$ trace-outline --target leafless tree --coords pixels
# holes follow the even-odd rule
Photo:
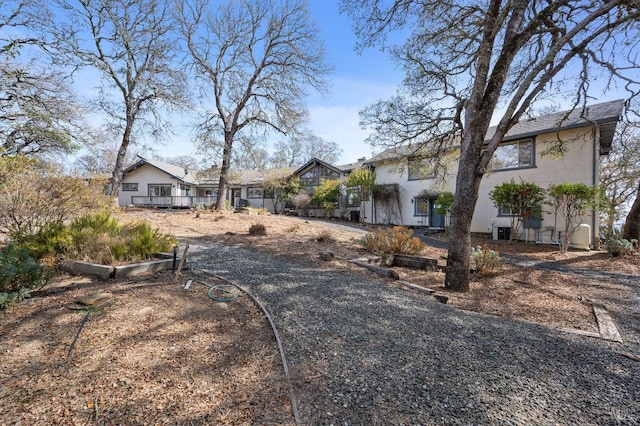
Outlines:
[[[98,103],[100,107],[120,130],[120,142],[113,170],[109,193],[114,196],[118,193],[128,149],[134,138],[136,130],[149,129],[151,134],[157,134],[167,123],[162,114],[162,107],[173,107],[182,105],[185,99],[186,89],[184,74],[176,70],[178,50],[172,28],[173,23],[168,2],[164,0],[50,0],[48,13],[42,11],[39,17],[40,24],[37,29],[45,35],[54,64],[62,66],[99,72],[101,81]]]
[[[89,130],[89,141],[83,145],[84,153],[77,158],[73,164],[73,168],[83,176],[106,176],[111,175],[114,169],[119,149],[121,143],[119,130],[105,126]],[[129,148],[123,162],[124,168],[132,164],[136,161],[137,150],[133,150]]]
[[[612,145],[611,153],[602,160],[600,178],[600,185],[602,197],[600,201],[601,209],[609,231],[613,230],[614,224],[629,212],[629,208],[640,186],[640,128],[638,124],[626,121],[620,124]]]
[[[29,36],[24,30],[30,27],[32,23],[33,11],[43,6],[40,0],[4,0],[0,5],[0,54],[7,54],[14,55],[22,46],[30,44],[37,44],[39,41],[37,37]]]
[[[337,143],[326,141],[320,137],[314,135],[308,130],[294,132],[288,139],[279,141],[275,145],[274,152],[269,161],[272,167],[277,168],[291,167],[300,166],[312,159],[316,158],[332,164],[338,161],[342,150]]]
[[[228,0],[214,3],[208,0],[187,0],[179,4],[178,19],[193,65],[194,73],[199,80],[202,93],[208,102],[206,117],[201,126],[210,140],[217,140],[223,144],[219,185],[216,209],[223,209],[235,140],[240,137],[258,141],[265,132],[287,133],[298,124],[305,115],[304,102],[308,86],[322,91],[326,84],[324,77],[330,71],[325,62],[323,46],[319,38],[318,31],[310,17],[304,0]]]
[[[601,96],[603,91],[615,84],[627,89],[630,99],[638,93],[638,24],[640,5],[637,0],[551,0],[543,2],[528,0],[472,2],[453,0],[342,0],[342,9],[352,17],[363,47],[379,44],[389,48],[388,33],[401,28],[410,33],[403,45],[390,46],[390,50],[406,71],[403,96],[375,105],[365,112],[365,120],[376,123],[380,139],[392,143],[429,143],[434,153],[448,149],[453,142],[461,146],[451,227],[445,286],[453,290],[467,291],[469,284],[469,254],[471,243],[470,227],[478,195],[479,186],[494,152],[506,133],[540,98],[558,96],[573,99],[573,108],[583,108],[592,96]],[[493,117],[497,122],[495,133],[486,135]],[[595,81],[604,83],[605,89],[596,88]]]

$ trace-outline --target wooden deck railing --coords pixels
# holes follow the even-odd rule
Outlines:
[[[185,208],[205,206],[206,208],[216,202],[216,197],[179,196],[164,197],[132,196],[131,203],[137,207],[150,207],[173,208]]]

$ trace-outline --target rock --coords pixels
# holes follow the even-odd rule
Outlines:
[[[76,303],[87,306],[91,306],[96,305],[109,299],[112,297],[112,293],[97,293],[99,294],[90,295],[76,300]]]
[[[334,258],[334,254],[329,252],[320,252],[318,256],[320,260],[325,261],[330,261]]]

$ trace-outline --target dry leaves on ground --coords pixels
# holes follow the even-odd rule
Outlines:
[[[265,317],[249,298],[238,292],[238,299],[225,304],[208,299],[206,288],[195,283],[190,290],[184,290],[187,274],[177,278],[167,272],[137,281],[92,281],[78,276],[58,281],[43,289],[43,294],[20,303],[0,315],[0,345],[3,363],[0,367],[0,424],[148,424],[293,424],[291,408],[277,348]],[[214,240],[230,246],[247,247],[353,273],[368,273],[348,261],[367,255],[357,242],[366,228],[336,227],[325,222],[284,216],[240,214],[206,211],[132,210],[119,213],[124,221],[145,220],[195,247],[202,241]],[[404,280],[432,288],[447,296],[454,307],[566,328],[597,331],[589,301],[603,297],[625,299],[628,288],[562,273],[509,266],[500,274],[471,282],[471,292],[460,294],[443,290],[444,273],[394,268]],[[477,240],[502,253],[513,253],[582,267],[639,274],[637,259],[609,259],[605,254],[574,252],[559,257],[553,247]],[[92,311],[83,326],[87,310],[75,310],[77,298],[107,291],[112,297]],[[447,251],[427,246],[421,255],[435,258],[444,267]],[[267,231],[265,236],[249,236],[249,226],[262,223]],[[332,253],[325,262],[320,253]],[[389,279],[385,285],[400,285]]]
[[[628,289],[588,278],[551,271],[534,270],[508,265],[501,274],[472,281],[469,293],[457,293],[444,290],[444,273],[420,271],[394,267],[402,279],[431,288],[448,297],[448,303],[453,307],[550,325],[555,327],[597,331],[597,325],[589,301],[604,298],[626,298]],[[277,215],[235,214],[230,212],[192,211],[173,212],[165,211],[139,210],[126,212],[124,217],[149,220],[165,232],[170,232],[182,239],[210,238],[231,245],[250,247],[277,255],[294,257],[310,262],[322,263],[318,256],[321,251],[335,254],[332,265],[347,272],[359,269],[348,260],[366,256],[366,252],[358,243],[367,227],[355,226],[352,230],[343,226],[337,228],[331,223],[315,220]],[[501,254],[509,253],[583,268],[640,275],[639,258],[612,259],[604,252],[572,251],[561,255],[555,246],[492,240],[484,238],[475,238],[473,245],[485,245]],[[446,265],[446,250],[427,246],[420,255],[437,259],[440,266]],[[247,229],[255,223],[264,224],[268,233],[264,236],[250,236]],[[441,233],[438,238],[446,238]],[[322,242],[318,241],[323,234]]]
[[[0,346],[3,352],[0,370],[0,424],[48,425],[53,424],[239,424],[292,424],[290,401],[277,347],[273,343],[271,330],[260,311],[247,296],[239,292],[237,300],[227,303],[216,303],[207,297],[207,289],[194,283],[192,289],[184,290],[187,275],[177,279],[171,274],[163,273],[139,282],[102,282],[70,277],[47,289],[47,295],[28,300],[2,313],[0,325]],[[76,299],[99,292],[108,292],[112,296],[99,307],[92,308],[84,325],[88,310],[77,310]]]

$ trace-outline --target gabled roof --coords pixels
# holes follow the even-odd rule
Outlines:
[[[171,177],[186,183],[196,184],[198,181],[195,175],[195,171],[191,171],[182,167],[144,158],[142,156],[138,155],[139,160],[131,166],[124,170],[124,174],[135,170],[145,165],[148,165],[157,169],[167,174]]]
[[[337,167],[330,164],[322,160],[316,158],[312,158],[312,159],[294,171],[293,174],[297,176],[301,174],[308,169],[318,165],[320,165],[330,169],[338,173],[342,173],[342,170]]]
[[[363,158],[358,161],[353,163],[352,163],[341,165],[336,166],[337,169],[344,173],[348,173],[355,169],[362,167],[366,160],[367,159]]]
[[[531,137],[542,134],[596,125],[600,127],[600,155],[609,154],[616,126],[621,116],[625,101],[620,99],[589,106],[583,108],[577,108],[572,111],[566,111],[544,115],[539,117],[518,122],[509,130],[503,140],[507,142]],[[364,164],[370,164],[419,155],[422,150],[426,150],[423,143],[414,145],[406,145],[390,148],[372,157]],[[492,126],[487,130],[486,141],[495,133],[496,127]]]
[[[520,121],[511,128],[503,140],[510,141],[532,137],[536,135],[595,125],[600,126],[600,135],[601,155],[609,152],[612,142],[616,125],[622,115],[625,100],[620,99],[611,101],[575,109],[571,112],[566,111],[544,115],[536,118]],[[490,127],[486,135],[492,135],[495,131],[495,127]]]
[[[423,153],[427,154],[430,149],[423,144],[411,144],[407,145],[403,145],[390,148],[383,151],[375,155],[363,163],[364,165],[368,165],[386,161],[418,156]]]

